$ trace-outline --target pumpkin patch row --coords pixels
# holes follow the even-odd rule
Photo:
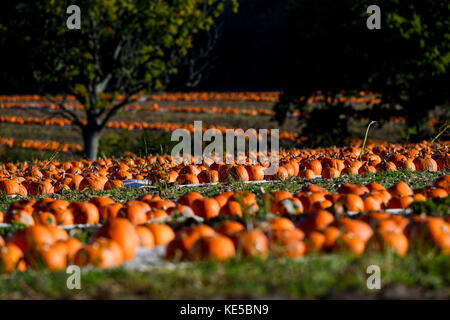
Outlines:
[[[258,108],[247,109],[231,107],[217,107],[213,106],[209,107],[187,106],[160,106],[156,104],[149,106],[130,104],[123,109],[127,110],[131,110],[135,111],[142,110],[152,111],[169,112],[199,113],[231,114],[260,115],[275,115],[274,111],[270,109]],[[28,103],[0,103],[0,109],[20,109],[31,108],[54,109],[54,110],[59,109],[59,106],[55,104],[35,103],[31,105]],[[63,107],[73,110],[75,109],[82,110],[83,106],[79,104],[70,104],[66,103]],[[295,117],[299,115],[299,112],[294,112]]]
[[[244,101],[267,102],[279,102],[279,92],[191,92],[189,93],[170,93],[154,94],[146,97],[146,100],[153,101]],[[361,91],[357,97],[349,97],[343,94],[339,95],[337,98],[340,102],[359,103],[369,103],[376,104],[381,102],[379,95],[371,92],[365,92]],[[47,101],[46,97],[38,95],[32,95],[12,96],[4,95],[0,97],[0,101],[6,102],[13,101]],[[309,99],[308,102],[322,102],[326,100],[321,91],[318,91],[315,96]],[[53,100],[60,101],[76,101],[75,97],[70,95],[65,97],[61,96],[52,97]],[[133,100],[145,98],[145,96],[134,95],[130,98]],[[123,100],[125,96],[121,95],[117,95],[114,100]],[[104,95],[105,98],[113,99],[112,96]]]
[[[8,138],[0,137],[0,146],[3,145],[9,148],[13,148],[14,146],[19,147],[25,149],[39,150],[40,151],[45,150],[49,151],[72,152],[82,152],[82,146],[78,144],[66,144],[55,141],[50,141],[32,140],[28,139],[24,140],[20,140],[13,138]]]
[[[136,130],[144,130],[170,132],[179,129],[184,129],[192,133],[194,132],[194,125],[190,124],[169,123],[165,122],[161,123],[137,122],[111,121],[107,123],[106,127],[112,129],[123,129],[131,131]],[[42,118],[30,117],[26,118],[14,116],[0,116],[0,123],[9,123],[23,125],[27,124],[32,125],[59,126],[71,126],[73,122],[71,120],[60,118]],[[294,142],[300,142],[306,139],[295,132],[279,131],[279,139]],[[229,129],[236,130],[233,128],[211,125],[202,127],[203,132],[209,129],[213,129],[217,130],[223,134]],[[82,123],[86,123],[85,119]]]
[[[413,171],[434,171],[450,169],[450,158],[447,144],[429,144],[425,141],[420,144],[413,144],[398,146],[385,143],[369,144],[360,158],[361,147],[313,149],[292,149],[278,153],[279,167],[275,174],[266,174],[269,162],[253,164],[246,157],[239,157],[229,164],[210,158],[202,160],[191,156],[190,162],[200,164],[188,164],[177,162],[171,155],[157,156],[149,156],[145,158],[127,157],[116,159],[101,159],[94,161],[70,161],[66,162],[48,161],[0,164],[0,190],[9,194],[44,194],[57,192],[63,189],[78,190],[100,190],[123,187],[122,180],[143,179],[156,183],[163,181],[180,185],[234,181],[284,180],[291,177],[314,178],[320,176],[324,178],[336,178],[342,175],[354,175],[406,169]]]
[[[370,183],[364,187],[351,184],[343,184],[337,189],[337,193],[331,193],[316,185],[310,185],[293,194],[287,191],[279,191],[263,194],[262,198],[264,207],[259,207],[256,194],[245,192],[225,192],[210,198],[204,198],[201,194],[194,192],[187,193],[176,201],[164,200],[159,197],[150,194],[135,200],[128,201],[122,204],[102,196],[92,198],[90,202],[76,202],[70,203],[65,200],[56,200],[52,198],[43,198],[37,201],[33,199],[24,199],[11,204],[4,215],[0,213],[0,223],[7,223],[11,224],[17,222],[29,226],[40,224],[70,226],[74,224],[94,224],[102,223],[116,217],[126,218],[136,225],[145,223],[152,219],[169,218],[173,212],[180,213],[186,216],[197,216],[205,220],[209,220],[218,217],[241,217],[245,214],[253,214],[261,209],[276,215],[298,215],[326,209],[341,214],[349,213],[374,212],[391,209],[406,209],[414,202],[419,202],[437,198],[447,198],[450,191],[450,175],[439,177],[432,185],[413,191],[405,182],[398,182],[388,189],[377,183]]]
[[[84,266],[90,265],[105,268],[117,266],[134,258],[138,247],[151,249],[156,245],[166,247],[166,259],[193,261],[211,259],[222,261],[233,257],[237,254],[247,257],[259,256],[263,258],[269,255],[297,258],[312,252],[349,252],[355,255],[389,249],[401,256],[406,254],[411,246],[420,243],[436,248],[446,254],[450,254],[450,217],[444,218],[415,215],[393,215],[383,211],[381,205],[393,203],[392,199],[398,199],[398,204],[410,197],[420,202],[423,198],[444,196],[450,191],[450,174],[439,178],[429,187],[414,191],[401,181],[386,189],[375,182],[364,186],[344,184],[333,194],[315,185],[305,187],[295,194],[285,191],[275,191],[263,194],[262,201],[270,214],[257,219],[255,213],[258,209],[256,194],[244,192],[226,192],[207,198],[196,192],[187,193],[174,202],[149,194],[122,204],[102,196],[92,198],[89,202],[73,202],[44,198],[37,201],[30,199],[21,200],[10,205],[6,213],[6,221],[17,221],[27,226],[6,239],[0,238],[0,268],[3,272],[24,271],[27,267],[38,268],[43,266],[49,270],[64,269],[69,263]],[[90,242],[84,245],[79,240],[69,237],[67,232],[55,224],[82,223],[96,224],[102,220],[103,224],[96,230]],[[166,224],[148,221],[152,219],[163,219],[180,214],[189,217],[198,216],[208,223],[174,229]],[[239,220],[244,214],[253,218],[251,223],[246,225]],[[360,212],[353,217],[346,215],[350,211]],[[222,216],[221,220],[211,220]]]
[[[233,114],[240,115],[250,115],[254,116],[261,115],[275,115],[274,111],[270,109],[260,108],[255,108],[249,109],[230,107],[217,107],[213,106],[209,107],[187,106],[160,106],[156,104],[149,106],[130,104],[123,109],[128,110],[132,110],[134,111],[143,110],[159,112],[172,112],[195,113]],[[56,104],[34,103],[31,105],[27,103],[0,103],[0,109],[17,109],[32,108],[52,109],[56,110],[60,107]],[[392,123],[398,123],[405,124],[407,120],[403,117],[392,116],[387,120]],[[74,110],[72,109],[82,110],[83,106],[79,104],[67,103],[64,106],[69,109]],[[291,111],[288,116],[297,117],[302,116],[299,111]],[[353,118],[363,121],[369,121],[369,119],[355,114]],[[439,121],[436,119],[430,119],[427,123],[430,125],[435,125]],[[308,118],[308,112],[304,112],[303,115]]]

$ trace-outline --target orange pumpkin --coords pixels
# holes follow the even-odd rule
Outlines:
[[[136,251],[140,244],[140,240],[135,228],[131,222],[126,219],[122,218],[117,218],[107,221],[103,226],[99,228],[93,238],[100,238],[102,237],[113,240],[119,245],[122,251],[124,261],[132,259],[135,255]]]

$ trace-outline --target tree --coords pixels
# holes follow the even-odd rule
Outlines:
[[[367,62],[369,58],[366,49],[370,44],[365,37],[365,20],[357,21],[355,0],[344,0],[340,1],[328,0],[317,1],[313,0],[292,0],[285,9],[285,19],[289,30],[285,37],[288,44],[286,60],[290,62],[289,69],[285,71],[289,81],[289,85],[283,92],[278,103],[274,107],[276,113],[275,117],[281,124],[293,109],[300,111],[299,123],[303,135],[309,138],[309,145],[314,146],[325,146],[343,142],[348,134],[348,123],[354,112],[353,108],[345,104],[338,99],[338,95],[344,91],[348,96],[360,91],[362,85],[370,75],[370,66]],[[324,97],[321,103],[309,104],[308,99],[319,94]]]
[[[378,61],[376,70],[367,83],[382,94],[383,102],[389,110],[395,110],[397,106],[401,106],[400,114],[406,118],[407,132],[407,137],[412,140],[419,140],[427,137],[426,126],[430,111],[439,106],[447,105],[442,118],[447,120],[450,115],[448,105],[449,94],[450,40],[450,4],[444,1],[432,0],[415,0],[400,4],[400,0],[380,1],[372,1],[381,7],[383,20],[382,25],[385,29],[381,44],[385,48],[389,49]]]
[[[352,118],[355,113],[373,120],[386,120],[393,115],[405,117],[408,131],[416,134],[408,137],[412,139],[423,138],[425,124],[430,110],[448,101],[449,25],[448,13],[449,7],[447,3],[435,0],[416,0],[400,4],[399,0],[375,1],[370,2],[381,7],[381,30],[369,30],[366,26],[368,2],[360,0],[350,0],[336,1],[292,0],[286,11],[286,20],[291,30],[286,37],[291,47],[289,59],[293,64],[289,71],[291,84],[281,95],[279,103],[275,105],[276,117],[282,123],[289,112],[297,108],[303,115],[299,118],[303,134],[309,137],[312,144],[339,144],[348,136]],[[362,90],[381,93],[382,103],[378,105],[368,105],[362,109],[341,102],[338,98],[339,92],[349,95],[356,95]],[[317,105],[312,106],[307,103],[308,98],[314,96],[320,90],[325,100]]]
[[[12,12],[1,14],[0,29],[2,47],[7,48],[9,42],[20,42],[20,48],[27,48],[26,62],[32,70],[40,91],[52,99],[49,94],[53,90],[74,96],[84,107],[84,119],[60,101],[51,101],[59,105],[57,114],[72,121],[74,125],[80,128],[83,136],[85,154],[90,159],[96,159],[100,133],[121,108],[135,100],[138,93],[148,93],[160,90],[166,85],[171,75],[176,74],[178,64],[192,47],[192,37],[202,31],[207,32],[213,26],[214,22],[224,11],[229,2],[236,11],[238,0],[178,0],[174,1],[158,0],[87,0],[75,2],[81,9],[81,30],[69,30],[66,25],[68,1],[60,0],[31,2],[23,0],[14,3]]]

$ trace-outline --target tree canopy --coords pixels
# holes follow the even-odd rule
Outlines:
[[[290,76],[290,85],[283,93],[279,102],[275,107],[276,117],[281,123],[293,108],[301,111],[300,123],[303,128],[303,134],[309,137],[312,144],[325,144],[342,143],[342,138],[348,136],[349,120],[357,113],[372,120],[384,120],[393,115],[400,115],[406,118],[407,131],[410,139],[419,139],[424,137],[424,125],[430,110],[448,101],[448,84],[450,21],[449,4],[435,0],[416,0],[400,4],[399,0],[375,1],[370,2],[381,8],[381,30],[370,30],[365,26],[368,15],[366,11],[368,5],[365,1],[357,0],[334,1],[292,0],[286,10],[286,20],[291,30],[287,36],[290,45],[289,58],[294,66],[285,72]],[[336,97],[342,91],[349,95],[356,95],[362,90],[381,93],[382,103],[378,105],[369,105],[363,110],[357,110],[350,106],[339,101]],[[311,108],[306,100],[320,90],[328,101]]]

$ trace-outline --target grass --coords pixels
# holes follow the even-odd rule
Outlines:
[[[81,290],[69,290],[66,286],[68,274],[62,271],[53,273],[30,271],[23,273],[4,276],[0,277],[0,298],[5,299],[233,299],[281,298],[283,299],[350,298],[431,298],[450,299],[450,258],[433,252],[425,254],[412,253],[402,258],[388,252],[377,254],[366,254],[358,258],[343,254],[312,255],[296,260],[269,258],[265,260],[237,258],[223,264],[211,262],[195,263],[186,263],[176,266],[169,262],[144,271],[128,270],[122,267],[108,270],[89,269],[81,273]],[[378,265],[381,271],[381,290],[369,290],[366,285],[369,275],[366,271],[369,265]]]

